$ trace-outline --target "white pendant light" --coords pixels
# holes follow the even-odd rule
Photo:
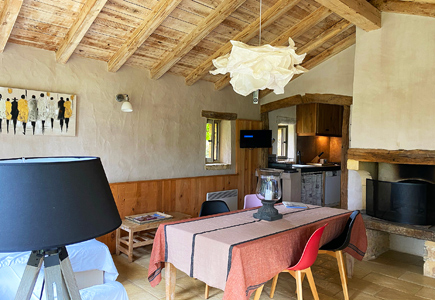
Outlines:
[[[256,46],[251,46],[241,42],[235,41],[231,41],[232,49],[230,53],[213,60],[213,64],[217,69],[209,72],[214,75],[229,73],[231,78],[230,83],[236,93],[246,96],[251,93],[258,90],[271,89],[277,94],[284,94],[284,88],[294,75],[308,71],[304,68],[300,66],[307,53],[300,55],[296,54],[295,42],[289,37],[289,47],[281,46],[275,47],[270,45]],[[259,44],[261,44],[261,0],[260,1],[260,15]]]

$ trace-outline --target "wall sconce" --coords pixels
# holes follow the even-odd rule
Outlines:
[[[131,103],[129,102],[129,98],[127,94],[117,94],[116,97],[116,101],[121,102],[122,102],[121,111],[124,112],[132,112],[133,110]]]

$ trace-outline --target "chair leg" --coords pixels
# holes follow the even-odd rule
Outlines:
[[[306,273],[307,277],[312,293],[315,300],[319,300],[319,298],[315,284],[313,276],[311,270],[311,268],[308,268],[303,271]]]
[[[273,298],[274,297],[274,293],[275,291],[278,278],[279,274],[278,274],[274,276],[272,283],[270,295],[270,298]]]
[[[303,300],[302,293],[302,272],[300,271],[295,271],[296,287],[297,299],[299,300]]]
[[[254,300],[259,300],[263,289],[264,287],[264,285],[263,285],[259,287],[256,291],[254,298]]]
[[[349,297],[347,285],[347,281],[346,268],[343,255],[343,253],[340,249],[340,251],[336,251],[336,257],[342,285],[344,297],[345,300],[349,300]]]
[[[209,295],[209,287],[206,283],[205,290],[205,297],[204,295],[205,299],[208,299]]]

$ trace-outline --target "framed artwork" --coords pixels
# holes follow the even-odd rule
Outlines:
[[[76,95],[57,93],[42,91],[18,89],[14,88],[0,87],[0,135],[9,134],[14,135],[18,134],[29,135],[70,136],[75,136],[76,124]]]

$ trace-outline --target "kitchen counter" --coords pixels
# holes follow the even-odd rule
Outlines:
[[[283,169],[286,172],[297,172],[299,168],[300,169],[302,174],[303,173],[310,172],[334,171],[341,170],[341,167],[338,165],[331,166],[331,165],[320,166],[312,165],[295,165],[283,163],[273,163],[269,162],[268,165],[269,168]]]

